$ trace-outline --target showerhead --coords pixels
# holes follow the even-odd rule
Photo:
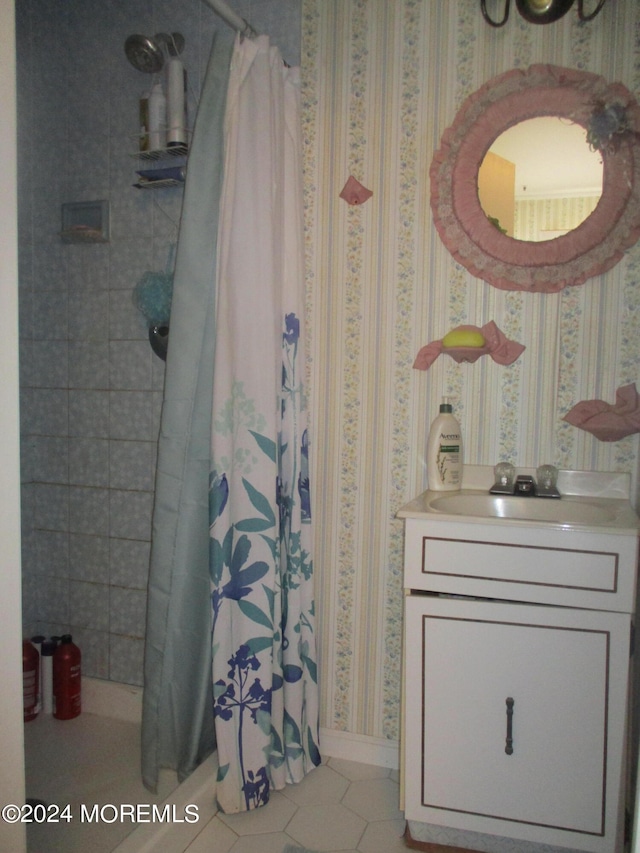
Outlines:
[[[163,68],[164,62],[163,46],[170,56],[178,56],[184,48],[185,40],[179,32],[169,34],[165,33],[157,33],[153,38],[138,34],[130,35],[125,42],[125,53],[130,63],[138,70],[145,73],[157,73]]]
[[[124,48],[127,58],[133,67],[142,72],[147,73],[157,73],[162,69],[164,62],[164,57],[162,51],[157,43],[152,39],[143,35],[137,34],[133,34],[126,39]]]

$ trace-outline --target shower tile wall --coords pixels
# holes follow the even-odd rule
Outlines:
[[[181,31],[187,41],[183,59],[189,75],[189,106],[192,117],[214,30],[229,32],[202,0],[182,0],[178,3],[141,0],[68,0],[22,0],[17,5],[19,169],[21,399],[23,511],[23,616],[25,635],[70,631],[83,650],[83,674],[136,684],[141,684],[155,462],[165,366],[149,348],[144,318],[132,304],[131,291],[145,270],[164,270],[171,245],[176,240],[182,200],[182,189],[134,190],[137,102],[151,79],[128,65],[122,45],[129,34]],[[300,59],[300,0],[231,0],[230,5],[262,32],[268,32],[292,65]],[[108,199],[111,213],[111,238],[109,244],[71,245],[59,241],[62,202]]]

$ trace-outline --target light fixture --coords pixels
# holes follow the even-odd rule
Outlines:
[[[523,18],[532,23],[545,24],[554,22],[566,14],[573,4],[574,0],[516,0],[517,9]],[[511,0],[505,0],[504,12],[502,20],[498,21],[493,20],[489,15],[486,8],[487,4],[486,0],[480,0],[482,14],[487,23],[496,28],[502,27],[508,22]],[[585,13],[584,6],[584,0],[578,0],[578,16],[581,22],[585,22],[593,20],[604,6],[606,0],[598,0],[594,10],[589,13]]]

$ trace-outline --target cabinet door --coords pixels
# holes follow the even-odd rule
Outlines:
[[[630,617],[614,614],[412,595],[407,601],[407,723],[406,728],[407,818],[424,821],[426,813],[436,823],[488,831],[498,823],[526,825],[532,837],[568,833],[598,839],[615,831],[621,765]],[[612,725],[618,734],[619,744],[611,741]],[[607,809],[607,797],[613,797],[611,808]],[[513,834],[503,828],[500,835]]]

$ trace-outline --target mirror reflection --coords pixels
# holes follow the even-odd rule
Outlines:
[[[496,227],[515,239],[533,242],[555,239],[572,231],[593,212],[602,194],[603,168],[601,154],[591,150],[586,140],[586,129],[558,116],[543,116],[523,121],[509,128],[496,139],[482,161],[478,175],[478,193],[481,206]]]

